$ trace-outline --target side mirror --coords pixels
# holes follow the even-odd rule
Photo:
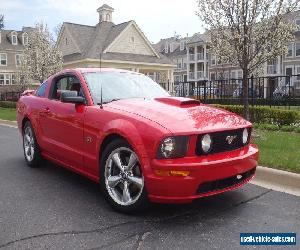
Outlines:
[[[77,91],[65,91],[61,92],[61,102],[68,103],[80,104],[84,104],[85,103],[85,99],[81,96],[78,96],[78,95]]]

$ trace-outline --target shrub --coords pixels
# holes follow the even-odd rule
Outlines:
[[[250,118],[251,122],[258,123],[262,123],[275,124],[279,126],[288,125],[292,125],[296,123],[299,123],[300,119],[300,112],[299,112],[292,110],[286,110],[278,109],[262,106],[253,106],[255,107],[250,106],[249,108],[250,114]],[[219,105],[217,104],[213,106],[225,109],[229,111],[237,114],[242,116],[243,114],[243,106],[237,105]]]
[[[10,101],[0,101],[0,107],[5,108],[14,108],[15,110],[16,106],[16,102]]]

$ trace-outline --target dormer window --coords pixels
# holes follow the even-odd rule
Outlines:
[[[25,32],[22,36],[22,42],[24,46],[27,45],[28,45],[28,36]]]
[[[186,43],[185,41],[181,41],[180,44],[180,49],[181,51],[185,49]]]
[[[174,50],[174,47],[172,42],[170,45],[170,52],[171,54]]]
[[[17,39],[17,35],[15,31],[13,34],[12,32],[11,39],[12,45],[17,45],[18,44]]]
[[[168,53],[168,43],[166,43],[165,46],[165,53]]]

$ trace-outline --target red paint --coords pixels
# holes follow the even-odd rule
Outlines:
[[[141,162],[146,186],[150,200],[157,202],[175,203],[182,202],[189,202],[198,197],[211,195],[236,188],[248,182],[253,176],[249,177],[241,184],[202,195],[197,195],[196,191],[199,185],[204,182],[227,178],[247,171],[257,166],[258,154],[258,149],[251,144],[234,151],[203,156],[195,156],[196,139],[198,134],[236,129],[238,128],[251,127],[251,123],[236,115],[223,110],[214,108],[208,105],[204,105],[192,99],[171,97],[150,100],[136,99],[121,100],[103,105],[103,109],[94,104],[82,73],[99,71],[99,69],[83,69],[65,70],[49,78],[45,98],[35,96],[34,92],[28,92],[19,99],[17,118],[19,128],[22,133],[22,123],[24,119],[29,119],[33,125],[40,148],[44,157],[83,175],[95,181],[99,181],[99,163],[101,155],[101,145],[106,136],[117,134],[125,138],[130,144],[138,155]],[[49,91],[56,77],[66,73],[76,75],[81,82],[87,101],[87,105],[77,105],[48,99]],[[190,135],[188,151],[185,157],[176,159],[156,159],[156,153],[161,140],[170,135]],[[187,177],[162,177],[155,175],[154,170],[188,170],[191,174]],[[102,69],[102,71],[116,71],[128,72],[123,70],[107,69]]]

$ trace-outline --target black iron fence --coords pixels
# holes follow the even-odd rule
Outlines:
[[[260,105],[275,106],[289,108],[295,108],[300,110],[300,75],[291,75],[289,76],[259,77],[254,77],[248,78],[248,97],[250,105],[255,106]],[[174,83],[174,90],[175,96],[188,97],[192,97],[200,100],[204,103],[213,104],[230,104],[235,105],[242,104],[242,95],[243,91],[242,84],[242,79],[227,79],[225,80],[218,80],[210,81],[206,80],[193,82],[180,82]]]
[[[22,91],[11,91],[9,92],[4,92],[0,93],[0,101],[18,101],[18,100],[20,97],[22,93]]]

